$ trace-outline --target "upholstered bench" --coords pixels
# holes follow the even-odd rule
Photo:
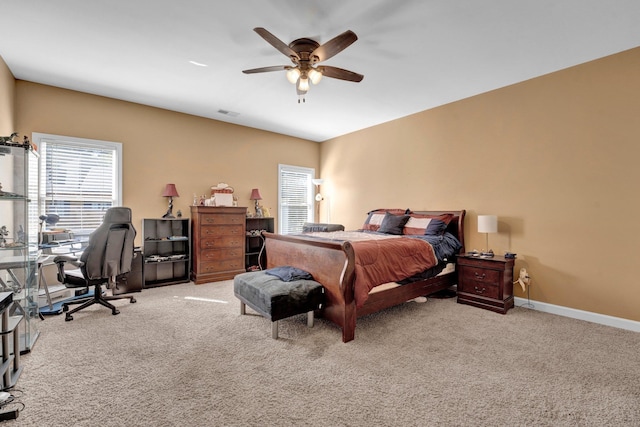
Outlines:
[[[312,328],[314,321],[314,311],[320,308],[324,301],[324,289],[321,284],[313,280],[305,279],[297,279],[289,281],[282,280],[278,277],[268,274],[264,271],[256,271],[236,275],[234,279],[234,294],[241,301],[240,310],[241,315],[246,314],[246,304],[254,310],[272,322],[272,338],[278,339],[278,320],[307,312],[307,326]]]

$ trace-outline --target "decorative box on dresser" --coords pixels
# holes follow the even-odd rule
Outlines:
[[[192,263],[191,280],[196,284],[231,279],[236,275],[245,272],[245,233],[246,207],[225,207],[191,206],[192,240]]]
[[[458,283],[457,287],[458,303],[467,304],[504,314],[514,306],[513,285],[513,274],[514,260],[498,256],[490,258],[468,255],[459,255],[457,259]]]

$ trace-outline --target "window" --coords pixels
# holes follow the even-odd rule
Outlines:
[[[122,183],[121,177],[122,147],[120,143],[34,133],[32,138],[39,148],[40,158],[40,186],[39,208],[40,214],[57,214],[60,218],[55,227],[71,230],[77,239],[86,237],[101,224],[105,213],[108,208],[121,205]]]
[[[301,232],[304,222],[313,222],[314,208],[312,180],[315,174],[315,169],[284,165],[279,165],[279,217],[278,221],[279,227],[279,233],[284,234]]]

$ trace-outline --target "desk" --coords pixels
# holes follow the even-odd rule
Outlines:
[[[13,270],[16,269],[24,269],[28,267],[28,260],[26,260],[24,256],[9,256],[1,259],[0,264],[0,270],[6,270],[11,278],[13,285],[9,286],[0,276],[0,283],[3,291],[19,292],[20,290],[24,289],[24,286]],[[26,282],[29,283],[35,273],[35,268],[31,268],[29,271],[29,280]]]
[[[65,255],[70,254],[74,255],[80,252],[84,249],[85,245],[89,241],[83,241],[76,239],[67,240],[53,241],[49,243],[46,243],[39,245],[39,249],[42,250],[42,254],[49,255],[53,254],[58,255]]]

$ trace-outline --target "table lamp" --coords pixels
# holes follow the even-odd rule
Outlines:
[[[259,189],[255,188],[253,188],[251,193],[250,200],[254,200],[255,201],[255,205],[256,217],[260,217],[262,216],[260,210],[258,201],[263,199],[262,198],[260,194]]]
[[[496,233],[498,230],[498,225],[497,216],[493,215],[478,215],[478,233],[486,233],[486,248],[484,252],[489,253],[490,251],[488,240],[488,233]]]
[[[169,197],[169,203],[167,212],[163,216],[163,218],[175,218],[172,213],[173,205],[173,197],[179,197],[175,184],[171,183],[167,184],[162,194],[163,197]]]

